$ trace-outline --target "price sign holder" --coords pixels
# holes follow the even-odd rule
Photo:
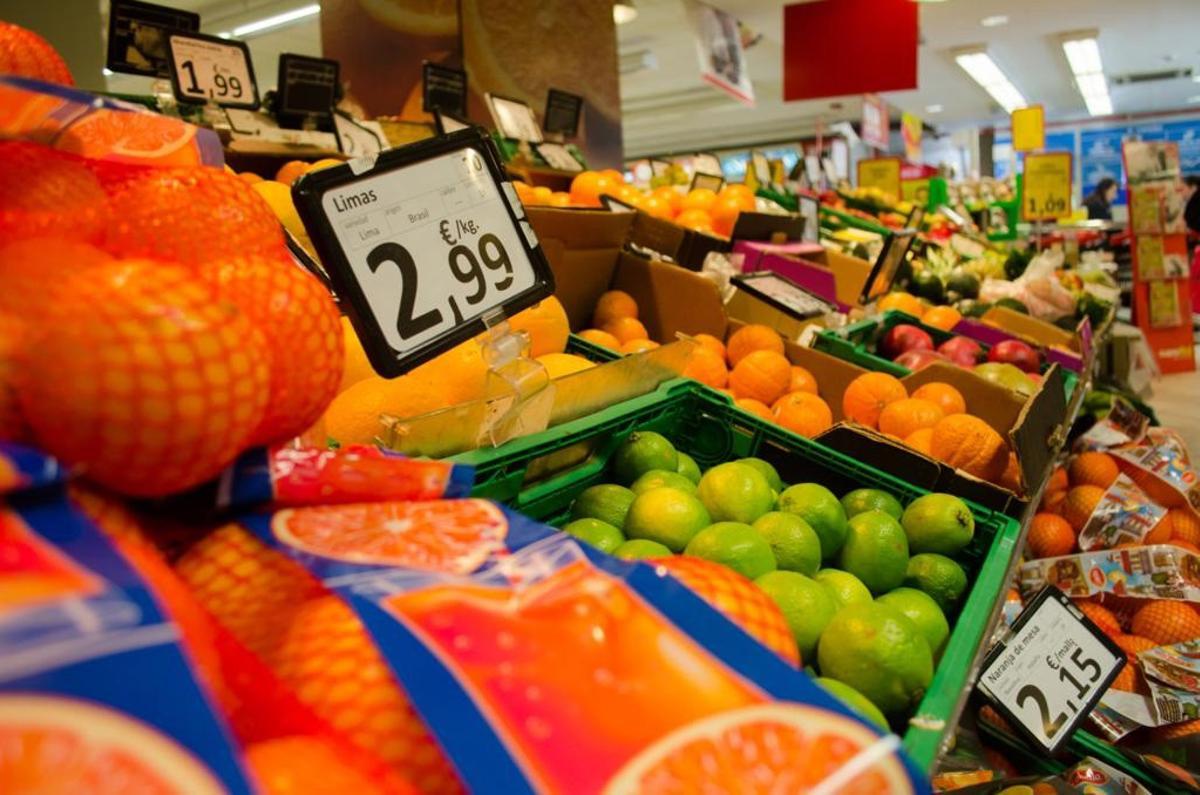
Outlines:
[[[309,121],[317,128],[326,131],[335,131],[333,114],[339,87],[340,66],[338,61],[289,53],[281,53],[279,58],[275,108],[275,115],[281,127],[300,129]]]
[[[1036,746],[1053,755],[1088,715],[1127,662],[1125,653],[1087,618],[1056,586],[1049,585],[1036,595],[1002,639],[987,655],[976,686],[1003,716]]]
[[[296,207],[375,371],[386,377],[395,377],[498,324],[502,319],[530,306],[554,292],[553,275],[522,206],[504,172],[495,146],[484,130],[471,128],[305,175],[292,189]]]
[[[724,177],[709,173],[703,173],[698,171],[693,174],[690,190],[695,190],[699,188],[706,188],[715,192],[721,191],[725,183]]]
[[[545,132],[562,136],[564,138],[573,138],[577,135],[584,97],[554,88],[550,88],[547,93],[547,97],[543,117],[543,128]]]
[[[134,0],[111,0],[109,11],[109,24],[106,59],[106,67],[112,71],[166,79],[170,74],[166,40],[171,32],[196,33],[200,27],[200,14]]]
[[[836,306],[812,293],[790,279],[771,271],[760,271],[752,273],[734,276],[731,281],[734,285],[789,316],[802,321],[837,312]]]
[[[1072,189],[1073,155],[1069,152],[1026,153],[1024,163],[1022,196],[1020,204],[1021,219],[1025,221],[1050,221],[1069,215],[1072,210]]]
[[[260,105],[249,49],[244,42],[196,33],[171,33],[167,39],[168,59],[173,93],[179,102],[204,104],[211,101],[223,107],[254,110]]]
[[[890,290],[900,266],[907,256],[916,236],[916,231],[910,228],[896,231],[888,235],[867,279],[860,295],[859,303],[865,306]]]
[[[437,111],[448,113],[460,118],[467,116],[467,74],[465,70],[431,62],[425,61],[422,68],[423,80],[422,104],[424,112],[431,113]]]
[[[551,167],[559,170],[578,173],[584,170],[584,166],[575,158],[567,147],[560,143],[546,141],[540,144],[534,144],[533,148],[542,159]]]
[[[857,166],[857,184],[859,188],[874,187],[899,200],[902,194],[901,177],[902,160],[897,157],[883,157],[858,160]]]

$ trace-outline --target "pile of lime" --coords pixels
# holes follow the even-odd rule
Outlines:
[[[652,559],[680,553],[717,562],[754,581],[781,609],[805,663],[821,675],[818,680],[860,713],[886,726],[886,717],[903,718],[921,701],[951,630],[945,614],[955,608],[967,588],[967,574],[951,557],[972,542],[975,520],[967,504],[953,495],[934,493],[920,497],[905,506],[887,491],[861,487],[839,497],[819,483],[784,484],[774,466],[763,460],[751,457],[719,464],[703,472],[694,460],[657,432],[632,432],[616,451],[609,467],[613,481],[584,489],[573,503],[565,532],[607,553],[626,559]]]

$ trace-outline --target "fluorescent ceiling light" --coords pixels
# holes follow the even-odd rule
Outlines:
[[[983,18],[981,21],[981,25],[985,27],[996,27],[1006,25],[1010,19],[1005,15],[993,15]]]
[[[959,66],[974,80],[1008,113],[1027,105],[1025,98],[986,52],[982,50],[957,52],[954,57]]]
[[[925,111],[928,113],[933,114],[941,113],[944,109],[943,105],[939,104],[932,104],[925,107]]]
[[[638,11],[631,0],[625,0],[622,2],[615,2],[613,6],[613,17],[615,24],[620,25],[633,21],[638,16]]]
[[[1104,75],[1102,61],[1095,32],[1084,34],[1078,34],[1065,38],[1062,42],[1063,50],[1075,79],[1077,87],[1084,100],[1090,115],[1095,116],[1112,115],[1113,106]]]
[[[222,38],[240,38],[297,22],[320,13],[321,7],[319,3],[311,4],[235,27],[231,31],[221,32],[216,35]]]

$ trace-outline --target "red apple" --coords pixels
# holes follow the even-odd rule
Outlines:
[[[894,360],[899,355],[910,351],[921,350],[934,350],[934,345],[931,336],[926,332],[918,327],[908,324],[900,324],[889,330],[879,342],[878,349],[882,354]]]
[[[937,351],[944,355],[956,364],[965,368],[974,367],[983,357],[983,348],[979,343],[972,339],[962,336],[955,336],[938,346]]]
[[[895,363],[913,371],[918,371],[935,362],[944,362],[953,363],[944,355],[932,350],[919,349],[905,352],[894,359]]]
[[[1027,373],[1036,372],[1040,369],[1040,356],[1031,346],[1018,340],[1005,340],[992,347],[988,355],[988,361],[1012,364]]]

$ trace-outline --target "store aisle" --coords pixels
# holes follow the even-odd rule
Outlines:
[[[1155,382],[1150,400],[1161,423],[1178,431],[1191,450],[1200,450],[1200,372],[1164,376]]]

